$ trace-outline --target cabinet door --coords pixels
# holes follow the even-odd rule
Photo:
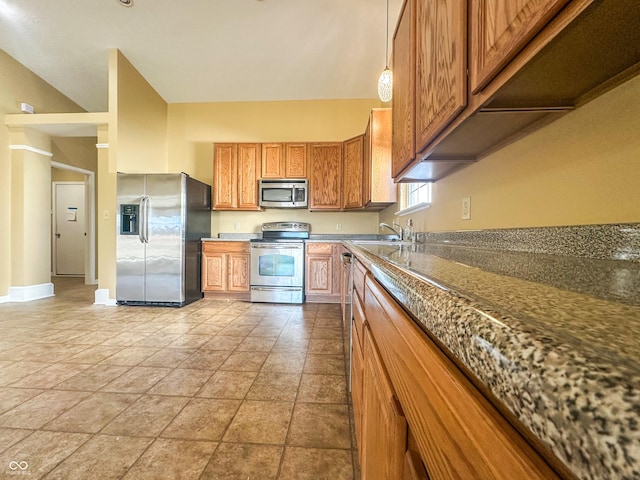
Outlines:
[[[352,331],[351,333],[353,342],[352,347],[351,380],[351,390],[355,430],[358,450],[358,460],[362,465],[362,456],[363,436],[362,427],[364,402],[363,397],[363,370],[364,360],[360,342],[355,326],[352,326]]]
[[[307,178],[307,143],[289,143],[285,145],[285,178],[293,178],[302,179]]]
[[[360,135],[344,142],[343,147],[343,162],[344,208],[347,209],[359,208],[363,207],[363,147],[364,135]]]
[[[249,282],[250,276],[249,272],[250,266],[250,259],[248,254],[239,253],[228,254],[228,271],[227,290],[235,292],[248,292],[250,287]]]
[[[416,17],[416,153],[421,152],[435,137],[443,129],[451,122],[466,105],[467,82],[466,77],[466,61],[467,17],[466,0],[417,1]]]
[[[315,143],[310,145],[310,175],[309,210],[341,210],[342,172],[342,143]]]
[[[315,294],[319,294],[328,295],[332,293],[333,287],[332,281],[333,277],[333,259],[331,255],[322,255],[313,254],[307,255],[306,276],[306,294],[310,295]]]
[[[204,253],[203,260],[203,272],[202,287],[203,291],[224,291],[227,287],[226,283],[227,275],[226,255],[221,253]]]
[[[393,40],[393,118],[392,141],[392,174],[395,178],[415,157],[415,41],[415,12],[416,0],[405,0]]]
[[[370,332],[366,327],[364,341],[365,345],[363,375],[363,388],[364,402],[362,434],[363,438],[361,467],[363,479],[402,479],[404,472],[404,457],[407,441],[407,423],[399,403],[397,399]]]
[[[284,178],[284,165],[283,144],[279,143],[269,143],[265,144],[262,144],[262,166],[261,170],[262,174],[262,178]]]
[[[237,175],[236,171],[237,167],[237,144],[214,144],[214,151],[213,174],[214,185],[213,192],[213,205],[214,209],[231,209],[236,207],[237,190],[236,179]]]
[[[260,144],[239,144],[237,155],[237,176],[238,194],[237,207],[244,210],[259,210],[258,199],[258,191],[257,186],[260,164]]]
[[[470,73],[470,87],[473,94],[477,93],[529,42],[569,0],[524,0],[516,2],[512,2],[501,0],[471,0],[469,21],[471,28],[469,69]]]
[[[393,181],[391,169],[392,127],[392,109],[386,108],[377,108],[372,110],[370,118],[369,148],[365,148],[365,152],[369,150],[369,156],[365,155],[365,162],[368,180],[365,181],[365,206],[370,202],[382,206],[397,202],[397,186]]]

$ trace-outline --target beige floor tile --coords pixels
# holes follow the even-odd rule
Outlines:
[[[66,362],[69,363],[81,363],[96,364],[104,360],[121,351],[124,347],[118,346],[94,345],[70,357]]]
[[[244,399],[255,379],[258,372],[219,371],[217,371],[211,377],[203,386],[196,395],[198,397],[228,399]]]
[[[90,434],[49,432],[37,431],[5,451],[0,456],[0,478],[40,478],[49,472],[59,463],[68,457],[90,438]],[[26,470],[12,470],[8,468],[10,462],[22,463]]]
[[[102,433],[114,435],[135,436],[158,436],[184,407],[189,400],[187,397],[175,397],[143,395],[103,429]]]
[[[6,427],[36,429],[55,418],[62,413],[75,405],[88,396],[90,392],[62,391],[46,391],[31,399],[0,415],[0,427]]]
[[[230,350],[207,350],[203,348],[197,351],[191,355],[180,364],[179,365],[180,368],[187,368],[205,370],[217,370],[232,353]]]
[[[16,361],[0,369],[0,386],[6,386],[18,381],[47,367],[51,366],[51,363],[24,361]]]
[[[283,329],[283,326],[271,325],[266,325],[262,324],[256,326],[247,336],[266,337],[278,337]]]
[[[301,374],[270,372],[261,372],[257,376],[248,393],[246,398],[250,400],[290,401],[291,402],[295,401],[300,382]]]
[[[330,339],[332,338],[311,338],[309,345],[308,352],[312,354],[322,354],[337,355],[344,354],[344,347],[343,343],[342,338]]]
[[[318,338],[331,339],[338,339],[342,340],[343,336],[343,332],[341,328],[325,327],[319,327],[316,325],[312,332],[311,338],[314,339]]]
[[[293,402],[259,401],[246,400],[241,405],[226,433],[223,440],[227,442],[257,443],[266,444],[284,444],[293,408]]]
[[[237,400],[197,398],[191,400],[162,433],[162,436],[166,438],[175,438],[197,440],[202,440],[219,441],[238,410],[241,402]]]
[[[231,323],[233,324],[228,325],[221,330],[220,335],[223,336],[234,336],[243,338],[249,334],[254,328],[254,325],[249,325],[235,324]]]
[[[180,336],[168,345],[168,348],[193,348],[197,349],[209,341],[213,337],[210,335],[200,335],[186,334]]]
[[[301,373],[304,367],[306,353],[302,352],[278,352],[272,351],[268,356],[263,365],[262,370],[266,372],[295,373]]]
[[[203,480],[243,480],[247,479],[256,480],[275,480],[278,474],[278,470],[283,450],[282,446],[268,445],[242,444],[220,443],[201,478]]]
[[[181,363],[195,353],[198,349],[184,348],[162,348],[142,362],[140,366],[162,367],[173,368]]]
[[[329,355],[307,354],[303,372],[310,374],[344,375],[346,374],[346,364],[344,355]]]
[[[153,386],[168,374],[170,370],[166,368],[154,367],[134,367],[105,386],[102,390],[107,392],[126,393],[145,393]]]
[[[262,352],[256,351],[254,352],[238,351],[231,354],[219,368],[220,370],[225,371],[231,370],[234,371],[259,371],[264,363],[268,355],[268,352]]]
[[[49,366],[23,378],[11,384],[12,387],[47,389],[52,387],[74,376],[90,367],[90,365],[80,364],[74,364],[60,363]]]
[[[43,390],[31,389],[25,389],[6,387],[0,387],[0,414],[5,412],[22,403],[44,392]]]
[[[338,375],[329,375],[303,374],[298,395],[298,402],[347,404],[347,395],[345,377]]]
[[[100,393],[94,393],[50,422],[42,427],[45,430],[72,432],[94,433],[98,432],[124,410],[138,399],[140,395],[132,394]]]
[[[130,367],[124,366],[96,365],[80,373],[57,385],[55,388],[62,390],[73,390],[96,391],[103,387],[130,369]]]
[[[33,433],[33,431],[24,429],[4,428],[0,428],[0,453],[4,451],[24,438],[29,435]],[[4,464],[0,464],[0,467]]]
[[[194,396],[213,374],[210,370],[201,370],[177,368],[172,371],[148,391],[149,394],[161,395],[186,396]]]
[[[349,449],[351,445],[351,436],[348,405],[296,403],[291,422],[290,430],[287,439],[287,445],[317,448],[340,448]]]
[[[133,345],[148,335],[143,333],[137,332],[122,332],[104,341],[102,345],[129,346]]]
[[[286,447],[279,480],[354,480],[351,452],[350,450],[326,449],[319,449],[292,447]]]
[[[243,340],[244,336],[232,336],[221,333],[213,338],[203,345],[202,349],[213,350],[234,350]]]
[[[118,352],[111,356],[105,359],[100,363],[103,365],[135,366],[138,365],[157,352],[159,349],[155,347],[149,347],[132,346],[123,348]]]
[[[123,480],[154,480],[161,479],[184,480],[198,480],[217,445],[215,442],[194,441],[167,439],[157,439],[132,467],[123,478]]]
[[[121,478],[150,444],[153,439],[103,435],[99,435],[90,439],[79,449],[60,464],[50,473],[45,477],[48,480],[93,479],[108,480]]]
[[[151,347],[166,347],[178,338],[180,337],[180,334],[176,333],[156,332],[138,340],[133,346],[153,348]]]
[[[277,336],[248,336],[240,343],[236,349],[236,351],[261,351],[268,352],[272,349],[274,345],[277,340]]]
[[[341,314],[337,315],[333,314],[329,314],[331,315],[316,318],[314,326],[321,328],[330,328],[343,329],[342,320]]]

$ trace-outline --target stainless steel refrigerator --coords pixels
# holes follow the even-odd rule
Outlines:
[[[182,306],[202,298],[201,283],[201,238],[210,237],[211,213],[211,187],[184,174],[117,174],[117,239],[116,298],[119,305],[149,305]]]

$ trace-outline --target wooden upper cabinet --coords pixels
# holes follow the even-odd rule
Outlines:
[[[239,209],[253,210],[258,208],[258,191],[257,184],[259,176],[260,162],[260,144],[238,144],[237,161],[238,168],[237,169],[238,174],[237,179],[238,186],[237,205]]]
[[[213,180],[214,185],[213,192],[213,209],[231,209],[236,206],[237,190],[237,185],[236,181],[237,173],[237,144],[226,144],[218,143],[214,145]]]
[[[415,60],[415,14],[416,0],[405,0],[393,40],[393,100],[392,159],[392,174],[395,178],[415,157]]]
[[[371,112],[369,121],[364,138],[363,204],[366,208],[371,210],[375,209],[379,210],[383,209],[397,201],[397,186],[393,181],[391,168],[392,142],[392,108],[374,108]]]
[[[261,172],[262,178],[284,178],[285,174],[284,153],[284,147],[282,143],[267,143],[262,145],[262,161]]]
[[[418,1],[416,8],[416,113],[416,153],[420,152],[466,107],[467,95],[467,60],[466,55],[467,47],[467,0],[434,0],[432,1]]]
[[[259,210],[257,186],[260,158],[260,144],[229,144],[215,143],[214,148],[213,177],[214,186],[213,191],[213,208],[217,210]]]
[[[361,135],[345,141],[343,145],[343,183],[344,187],[343,196],[343,203],[345,209],[363,208],[363,157],[364,135]]]
[[[302,179],[307,178],[307,143],[287,143],[285,146],[285,178],[295,178]]]
[[[309,145],[309,170],[310,174],[309,183],[309,199],[308,206],[310,210],[341,210],[342,196],[342,143],[328,143],[313,143]]]
[[[518,2],[499,0],[470,0],[470,15],[469,19],[471,27],[469,69],[470,75],[470,87],[473,94],[481,90],[558,12],[570,0],[523,0]]]

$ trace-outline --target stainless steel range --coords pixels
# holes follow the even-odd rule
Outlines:
[[[262,225],[262,239],[251,239],[251,302],[287,303],[304,303],[304,240],[309,238],[310,225],[306,223],[294,222],[270,222]]]

